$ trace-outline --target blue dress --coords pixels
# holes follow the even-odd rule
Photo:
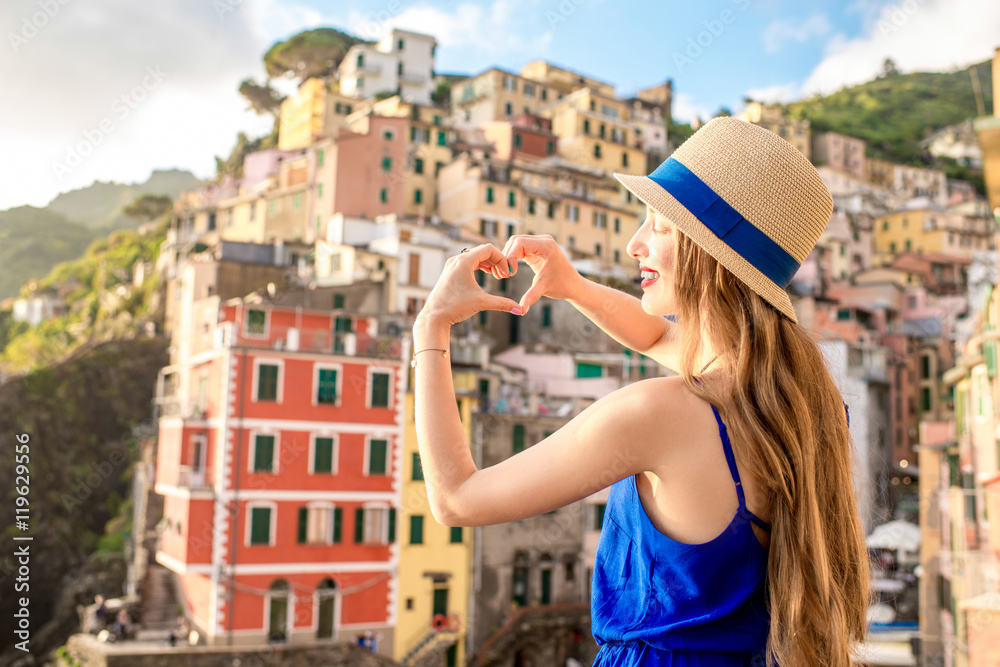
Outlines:
[[[739,507],[729,526],[718,536],[703,544],[680,543],[662,533],[652,524],[639,499],[634,476],[627,477],[611,485],[594,566],[591,603],[592,632],[600,649],[592,667],[741,667],[763,665],[770,620],[765,591],[768,553],[755,536],[751,521],[770,531],[770,526],[748,511],[725,424],[713,405],[725,454],[737,491]]]

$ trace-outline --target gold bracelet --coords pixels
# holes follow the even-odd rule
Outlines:
[[[448,358],[448,350],[446,349],[426,348],[426,349],[415,352],[411,361],[411,367],[414,368],[416,367],[416,360],[415,358],[417,354],[427,351],[441,351],[443,358]]]

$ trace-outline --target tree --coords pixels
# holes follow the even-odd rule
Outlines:
[[[448,108],[450,101],[451,84],[446,80],[442,80],[437,85],[433,92],[431,94],[431,100],[434,105],[444,108]]]
[[[347,51],[355,44],[367,44],[371,43],[332,28],[321,28],[299,33],[285,41],[276,43],[263,57],[268,76],[275,77],[290,75],[302,81],[312,77],[329,77],[335,73]]]
[[[887,77],[896,75],[900,74],[899,70],[898,70],[894,61],[890,58],[886,58],[883,62],[882,69],[880,77]]]
[[[732,113],[728,107],[723,106],[716,112],[715,117],[725,116],[723,117],[731,117]]]
[[[173,203],[171,197],[163,195],[144,194],[134,200],[123,209],[123,214],[128,217],[137,219],[147,222],[158,219],[172,209]]]
[[[269,82],[262,86],[258,84],[251,78],[241,81],[239,92],[251,103],[252,107],[258,115],[270,114],[276,117],[280,114],[280,107],[282,102],[285,98],[281,96],[269,86]]]

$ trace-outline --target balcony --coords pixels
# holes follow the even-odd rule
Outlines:
[[[888,383],[886,350],[884,348],[852,346],[848,350],[848,374],[854,377],[860,378],[868,382]]]
[[[196,467],[182,465],[177,467],[177,473],[175,481],[175,486],[183,488],[196,489],[207,489],[212,487],[213,479],[213,472],[212,468]]]
[[[370,74],[377,75],[381,74],[382,69],[381,65],[365,61],[356,66],[353,73],[360,74]]]
[[[400,74],[399,75],[399,79],[402,84],[415,85],[422,85],[426,80],[426,75],[418,73],[405,72]]]
[[[234,322],[224,322],[216,329],[215,348],[251,348],[357,357],[397,360],[402,359],[402,345],[399,338],[386,336],[374,337],[347,331],[341,332],[291,327],[267,327],[265,331],[259,334],[242,331],[236,332]]]

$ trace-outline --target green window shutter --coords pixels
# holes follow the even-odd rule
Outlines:
[[[340,309],[344,308],[345,298],[343,294],[336,294],[333,298],[333,309]]]
[[[368,473],[382,475],[386,474],[386,459],[387,441],[383,439],[370,439],[369,462]]]
[[[415,452],[412,455],[412,481],[420,481],[424,479],[419,453]]]
[[[276,401],[277,393],[278,371],[278,366],[274,365],[262,364],[258,367],[258,386],[257,401]]]
[[[419,158],[416,158],[414,164],[414,172],[417,174],[423,174],[423,159]]]
[[[381,163],[383,171],[391,171],[392,167],[392,157],[383,157]]]
[[[602,366],[598,364],[593,364],[581,362],[578,362],[576,366],[576,376],[579,378],[591,378],[602,377]]]
[[[313,468],[315,473],[332,473],[333,443],[333,438],[325,437],[319,437],[315,439],[314,452],[314,464]]]
[[[494,191],[492,186],[488,186],[486,192],[486,202],[491,204],[494,200]]]
[[[417,204],[421,203],[422,197],[422,191],[419,189],[415,189],[414,194],[414,203],[418,203]]]
[[[522,137],[519,133],[515,133],[514,136],[514,146],[518,148],[522,147]]]
[[[508,206],[510,207],[514,207],[516,202],[515,201],[515,193],[512,189],[508,194]]]
[[[396,516],[396,512],[395,508],[390,508],[388,518],[388,542],[391,543],[395,541],[395,532]]]
[[[380,202],[384,203],[387,202],[387,189],[385,188],[381,188],[379,194],[379,196]]]
[[[423,544],[423,515],[411,515],[410,520],[410,544]]]
[[[251,511],[251,537],[250,541],[251,545],[256,545],[261,544],[266,545],[270,543],[270,515],[271,509],[266,507],[254,507]]]
[[[348,333],[353,332],[353,318],[342,316],[337,316],[335,319],[335,332]]]
[[[323,193],[323,183],[321,182],[317,184],[317,196],[321,198]]]
[[[308,509],[307,507],[300,507],[298,514],[298,543],[302,544],[306,543],[307,537]]]
[[[266,312],[261,310],[250,310],[248,313],[248,332],[252,334],[262,334],[265,332],[266,318]]]
[[[364,508],[357,508],[355,514],[355,543],[362,544],[364,540]]]
[[[555,151],[554,146],[554,142],[548,140],[547,145],[547,153],[548,155],[552,155]]]
[[[525,447],[525,426],[522,424],[515,424],[513,427],[513,453],[517,453],[523,451]]]
[[[551,327],[551,305],[544,305],[542,311],[543,318],[542,327]]]
[[[984,341],[983,346],[983,350],[987,368],[987,375],[991,380],[997,376],[997,343],[994,341]]]
[[[325,152],[323,149],[320,149],[318,153],[318,166],[320,167],[324,166]]]
[[[389,374],[385,373],[374,373],[372,377],[371,407],[389,407]]]
[[[411,127],[410,139],[412,143],[416,141],[416,137],[417,131],[416,127]]]
[[[254,472],[269,472],[273,470],[274,447],[274,436],[264,435],[255,435]]]
[[[462,531],[462,527],[451,527],[450,532],[450,543],[462,543],[463,539]]]
[[[334,369],[319,369],[319,378],[317,394],[317,403],[324,404],[335,404],[337,399],[336,393],[337,381],[337,371]]]
[[[532,199],[528,199],[527,205],[528,213],[530,214],[534,214],[535,212],[535,201],[532,197]]]
[[[446,133],[443,131],[438,131],[437,136],[437,145],[442,146],[447,146],[446,137]]]
[[[342,542],[342,508],[336,507],[333,513],[333,519],[332,542],[338,544]]]
[[[606,504],[598,504],[596,507],[596,524],[595,528],[598,530],[602,529],[606,508]]]

